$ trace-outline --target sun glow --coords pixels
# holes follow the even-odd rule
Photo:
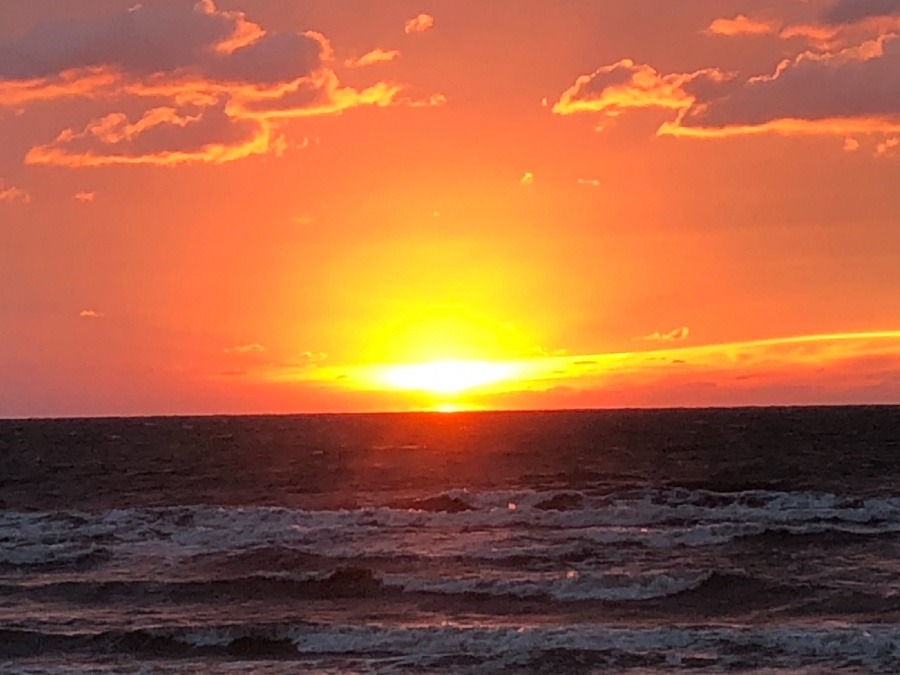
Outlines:
[[[450,395],[493,384],[512,378],[515,374],[515,368],[513,364],[482,361],[447,360],[420,364],[393,366],[385,368],[378,378],[383,384],[393,389],[424,392],[435,394]]]

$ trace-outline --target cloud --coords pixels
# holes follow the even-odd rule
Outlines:
[[[236,98],[228,110],[229,114],[241,119],[257,120],[262,122],[332,114],[337,114],[347,109],[364,106],[385,107],[399,102],[398,96],[403,89],[402,85],[389,82],[378,82],[364,89],[358,90],[351,87],[343,87],[334,73],[330,71],[325,71],[315,76],[296,83],[272,96]]]
[[[892,137],[885,140],[877,145],[875,151],[876,156],[883,157],[895,157],[900,155],[900,138],[896,137]]]
[[[425,99],[402,99],[402,103],[410,107],[440,107],[447,104],[448,99],[444,94],[436,93]]]
[[[279,363],[268,364],[270,371],[279,372],[289,372],[296,375],[313,372],[321,368],[328,358],[328,354],[324,352],[319,352],[308,350],[296,355],[288,358]]]
[[[31,200],[29,193],[22,189],[14,186],[7,186],[4,180],[0,177],[0,202],[12,202],[29,203]]]
[[[434,18],[430,15],[421,12],[419,15],[405,22],[404,29],[405,33],[409,34],[425,32],[434,26]]]
[[[731,37],[736,36],[754,36],[773,35],[777,33],[781,25],[781,21],[750,18],[744,15],[737,15],[733,19],[723,18],[717,18],[705,29],[707,34]]]
[[[771,76],[751,78],[742,86],[721,99],[705,101],[689,110],[676,123],[664,125],[662,131],[679,135],[704,135],[707,129],[712,136],[773,131],[788,133],[818,133],[844,135],[850,133],[892,132],[900,129],[900,90],[897,86],[897,74],[900,70],[900,40],[884,38],[832,54],[805,52],[792,60],[782,62]]]
[[[583,186],[599,187],[602,183],[597,179],[577,178],[576,183]]]
[[[683,110],[691,107],[697,99],[691,88],[701,84],[715,85],[727,82],[733,75],[713,68],[687,73],[662,74],[649,65],[636,63],[628,58],[614,64],[602,67],[590,74],[577,78],[575,83],[562,94],[552,109],[555,114],[564,115],[586,112],[601,112],[613,117],[628,109],[637,108],[656,108],[672,110]]]
[[[844,24],[857,22],[873,17],[896,15],[900,14],[900,0],[837,0],[833,5],[826,9],[823,15],[823,20],[829,24]]]
[[[81,311],[80,311],[78,317],[86,319],[99,319],[104,317],[105,315],[102,313],[92,309],[86,309]]]
[[[224,353],[229,354],[246,354],[261,353],[266,351],[266,347],[258,343],[251,343],[247,344],[239,345],[224,349]]]
[[[400,50],[388,50],[377,48],[355,59],[349,59],[344,62],[347,67],[356,68],[369,66],[374,64],[393,61],[401,56]]]
[[[534,182],[534,177],[533,173],[529,172],[525,172],[519,181],[521,185],[532,185]]]
[[[853,138],[847,137],[844,142],[843,149],[847,152],[854,152],[858,150],[860,146],[859,141]]]
[[[96,68],[86,68],[61,72],[57,75],[41,78],[30,78],[15,80],[5,79],[0,72],[0,108],[7,107],[19,108],[36,103],[74,98],[94,98],[102,94],[111,92],[122,83],[121,75],[112,71]]]
[[[76,167],[139,163],[165,165],[192,162],[225,162],[262,153],[279,152],[287,146],[278,125],[282,120],[341,112],[354,107],[418,103],[398,98],[404,87],[396,82],[374,82],[360,89],[342,85],[333,69],[334,55],[330,42],[318,32],[269,32],[238,11],[218,10],[212,0],[194,3],[172,2],[137,5],[125,12],[89,21],[50,21],[39,24],[15,42],[0,44],[0,107],[25,107],[43,102],[82,98],[116,104],[148,102],[141,114],[108,111],[84,126],[68,126],[53,141],[36,146],[26,155],[29,163]],[[358,59],[360,66],[397,57],[395,51],[375,50]]]
[[[328,355],[323,352],[315,352],[307,349],[298,356],[292,357],[285,361],[285,365],[292,366],[304,366],[321,363],[327,359]]]
[[[817,21],[790,25],[784,28],[780,34],[783,39],[789,40],[798,38],[825,52],[834,52],[870,40],[900,32],[900,0],[838,0],[823,11]]]
[[[94,192],[82,191],[76,193],[73,197],[76,200],[83,203],[92,202],[94,201],[96,196]]]
[[[236,121],[220,109],[198,110],[194,115],[180,114],[173,108],[153,108],[133,123],[123,113],[113,113],[89,122],[83,129],[64,129],[53,142],[33,147],[26,153],[25,164],[40,164],[73,167],[90,167],[133,164],[172,165],[196,162],[222,163],[256,154],[268,153],[273,147],[270,125],[249,120]]]
[[[674,117],[659,127],[658,135],[720,137],[763,133],[852,135],[863,134],[895,134],[900,132],[900,90],[897,86],[897,74],[900,70],[900,40],[890,34],[833,52],[806,51],[794,58],[783,61],[772,74],[741,78],[714,68],[687,73],[660,73],[650,66],[624,60],[581,77],[561,95],[552,111],[562,115],[589,112],[615,116],[629,109],[652,108],[673,111]]]
[[[635,339],[646,341],[668,342],[675,341],[683,341],[687,339],[690,332],[688,327],[685,326],[676,328],[666,333],[655,332],[649,335],[644,336]]]

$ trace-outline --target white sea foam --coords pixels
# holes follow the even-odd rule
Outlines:
[[[523,598],[549,597],[561,601],[593,600],[598,601],[628,601],[645,600],[670,596],[697,587],[712,576],[709,572],[683,572],[679,574],[661,571],[631,574],[590,574],[569,570],[559,573],[513,573],[498,571],[482,570],[478,573],[449,579],[432,579],[399,574],[386,574],[383,578],[384,585],[401,589],[407,592],[423,592],[453,595],[474,593],[498,596],[513,596]]]

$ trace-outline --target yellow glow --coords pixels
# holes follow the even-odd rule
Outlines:
[[[817,386],[823,373],[834,372],[841,381],[877,382],[884,372],[896,372],[900,359],[900,330],[791,336],[740,342],[699,345],[677,345],[626,352],[540,356],[503,361],[448,359],[413,364],[352,364],[318,365],[269,371],[269,377],[274,380],[313,383],[338,390],[385,396],[395,409],[447,412],[542,406],[546,396],[562,395],[564,404],[573,407],[605,407],[658,404],[658,399],[642,398],[643,392],[666,387],[673,405],[681,405],[682,385],[719,379],[729,384],[718,389],[723,394],[734,393],[742,395],[754,385],[803,380],[806,386]],[[881,370],[873,372],[865,366],[875,358]]]
[[[436,394],[456,394],[469,390],[509,379],[515,374],[515,367],[508,363],[496,363],[484,361],[470,361],[448,360],[428,363],[388,367],[383,370],[378,379],[390,388],[401,390],[426,392]]]

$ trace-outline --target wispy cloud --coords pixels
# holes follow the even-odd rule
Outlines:
[[[400,50],[388,50],[377,48],[355,59],[349,59],[345,61],[345,66],[353,68],[357,68],[369,66],[380,63],[389,62],[395,60],[401,56]]]
[[[74,194],[73,198],[77,201],[84,203],[93,202],[95,199],[96,195],[94,192],[86,191],[81,191]]]
[[[84,309],[79,312],[79,317],[85,319],[98,319],[102,318],[106,315],[93,309]]]
[[[520,184],[528,186],[534,183],[535,178],[532,172],[528,172],[526,171],[520,179]]]

